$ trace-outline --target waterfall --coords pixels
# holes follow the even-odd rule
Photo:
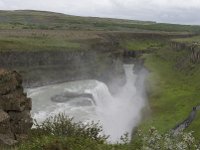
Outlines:
[[[136,86],[135,82],[136,82],[137,77],[133,72],[133,65],[124,65],[126,77],[126,83],[122,88],[121,86],[120,92],[119,92],[113,96],[110,93],[108,88],[104,83],[97,81],[96,80],[97,86],[94,88],[89,90],[85,90],[86,93],[88,93],[92,94],[96,103],[96,112],[101,124],[102,124],[104,131],[105,135],[110,135],[110,139],[108,139],[112,142],[119,141],[121,136],[125,134],[125,133],[129,133],[129,139],[133,128],[136,127],[139,122],[141,118],[141,110],[144,106],[145,102],[143,95],[141,95],[141,92],[137,92]]]
[[[46,118],[52,115],[55,115],[59,113],[64,113],[69,116],[74,117],[75,121],[81,121],[86,122],[95,121],[99,121],[103,128],[103,134],[110,135],[109,141],[113,143],[119,141],[121,136],[125,134],[125,133],[129,133],[129,139],[133,128],[137,126],[141,119],[141,111],[146,103],[143,89],[145,75],[135,74],[133,70],[134,65],[124,65],[125,72],[126,76],[126,85],[122,86],[117,94],[113,95],[110,92],[106,84],[102,82],[95,80],[86,80],[80,81],[70,82],[33,89],[28,89],[28,94],[33,100],[33,110],[32,114],[35,119],[41,122]],[[51,101],[51,98],[55,96],[60,94],[62,96],[66,91],[71,92],[83,93],[92,94],[93,100],[89,98],[74,98],[62,103],[56,103]]]

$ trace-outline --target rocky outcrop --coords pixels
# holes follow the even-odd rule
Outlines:
[[[34,87],[76,80],[93,79],[99,80],[106,83],[110,87],[116,87],[111,85],[116,81],[120,81],[115,86],[122,85],[125,83],[124,71],[123,66],[123,61],[126,56],[126,59],[131,55],[135,57],[143,53],[142,51],[136,52],[124,52],[120,46],[120,41],[133,38],[136,39],[140,38],[153,39],[164,39],[172,37],[176,38],[182,36],[186,37],[191,35],[186,34],[186,35],[158,33],[146,33],[112,32],[99,32],[98,35],[91,39],[80,41],[88,45],[80,49],[74,50],[65,49],[61,48],[60,50],[49,50],[47,49],[43,50],[37,49],[33,51],[24,50],[22,51],[13,49],[8,51],[0,51],[0,68],[4,68],[17,70],[23,77],[23,87]]]
[[[25,52],[16,51],[8,52],[0,52],[0,67],[4,68],[13,69],[17,70],[23,77],[23,87],[34,87],[51,84],[64,82],[77,80],[92,79],[96,79],[105,82],[107,82],[114,78],[112,77],[120,76],[119,78],[124,75],[123,69],[122,56],[117,56],[122,52],[114,51],[117,53],[112,53],[106,45],[96,48],[95,45],[93,50],[83,51],[47,51]]]
[[[192,47],[191,45],[190,47],[191,51],[190,60],[192,63],[199,63],[200,61],[200,44],[196,43],[193,43]]]
[[[59,103],[61,103],[69,101],[74,98],[88,98],[94,101],[94,99],[92,95],[93,94],[83,93],[69,92],[64,92],[66,93],[61,93],[63,94],[56,95],[51,98],[51,101]]]
[[[176,50],[182,50],[187,48],[187,44],[185,43],[178,42],[174,41],[171,41],[170,44],[171,47]]]
[[[194,120],[196,116],[198,110],[199,112],[200,108],[200,105],[199,105],[195,107],[194,106],[191,112],[187,118],[183,121],[175,126],[172,130],[172,133],[176,135],[183,131],[185,129],[189,127],[189,126]]]
[[[32,126],[32,120],[30,115],[31,105],[31,99],[27,97],[25,93],[23,91],[22,83],[22,79],[20,75],[17,72],[13,71],[8,71],[1,69],[0,70],[0,144],[12,145],[25,138],[26,138],[28,131]]]
[[[171,47],[175,50],[184,50],[188,51],[188,55],[187,57],[190,62],[196,64],[194,63],[199,63],[200,61],[200,43],[195,42],[193,43],[187,43],[172,41],[170,44]]]

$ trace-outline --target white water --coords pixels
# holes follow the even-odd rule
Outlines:
[[[131,136],[132,129],[137,126],[141,118],[141,110],[145,105],[145,99],[143,95],[143,86],[144,78],[137,77],[133,72],[133,65],[124,65],[126,76],[126,82],[125,86],[121,87],[119,92],[113,96],[110,93],[107,86],[103,83],[95,80],[89,80],[70,82],[61,84],[53,85],[32,89],[27,89],[28,96],[32,98],[33,106],[33,110],[32,112],[33,118],[40,122],[44,121],[46,118],[59,113],[64,113],[69,116],[74,117],[75,121],[81,121],[85,122],[92,121],[100,121],[100,123],[103,127],[103,131],[105,135],[110,135],[109,141],[114,142],[118,141],[123,134],[128,132]],[[65,91],[84,93],[89,93],[93,95],[95,103],[89,98],[74,98],[64,103],[56,103],[51,101],[51,97],[67,92]],[[138,86],[136,88],[136,81]]]

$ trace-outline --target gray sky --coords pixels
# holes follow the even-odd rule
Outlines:
[[[140,20],[144,20],[162,22],[176,23],[183,24],[200,24],[200,0],[0,0],[0,9],[3,10],[29,9],[42,10],[58,12],[74,15],[85,16],[89,16],[108,17],[129,19]]]

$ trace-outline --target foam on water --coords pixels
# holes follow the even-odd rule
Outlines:
[[[28,94],[33,100],[33,110],[32,112],[33,118],[40,122],[44,121],[48,117],[55,115],[59,113],[64,113],[70,117],[74,117],[75,121],[81,121],[85,122],[92,121],[100,121],[100,123],[103,127],[103,131],[105,135],[110,135],[109,141],[114,142],[119,141],[120,137],[127,132],[131,135],[132,129],[137,126],[141,118],[141,110],[145,105],[145,99],[141,91],[143,88],[136,87],[136,82],[138,82],[138,76],[133,73],[133,65],[124,65],[126,76],[127,83],[122,87],[121,86],[120,92],[113,96],[109,91],[108,87],[104,83],[94,80],[77,81],[54,85],[47,86],[40,88],[28,89]],[[66,91],[92,94],[95,102],[95,105],[92,100],[88,98],[83,98],[73,99],[64,103],[56,103],[51,101],[51,97],[66,92]],[[143,85],[144,80],[142,78],[140,85]],[[84,100],[86,102],[80,102]],[[140,91],[137,90],[140,89]]]

